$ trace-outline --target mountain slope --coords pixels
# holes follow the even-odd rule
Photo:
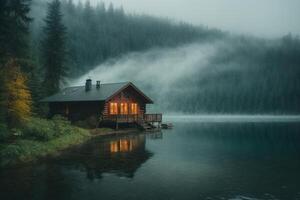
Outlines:
[[[130,52],[140,52],[155,47],[173,47],[199,40],[211,40],[225,36],[224,33],[218,30],[209,29],[202,27],[196,27],[182,23],[176,23],[166,19],[162,19],[143,15],[132,15],[124,13],[123,8],[113,8],[112,4],[108,7],[101,3],[97,7],[93,7],[87,3],[84,5],[80,4],[73,4],[72,1],[62,1],[62,6],[64,17],[64,21],[68,31],[68,41],[69,59],[68,63],[70,70],[70,76],[75,77],[90,70],[97,65],[111,58],[115,58]],[[32,25],[33,39],[33,44],[38,54],[39,43],[41,37],[41,32],[43,25],[43,20],[46,7],[46,1],[33,0],[31,16],[35,19]]]

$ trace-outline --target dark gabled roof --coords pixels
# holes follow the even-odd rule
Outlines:
[[[126,88],[130,86],[132,86],[146,101],[146,103],[153,103],[153,101],[148,97],[132,83],[130,82],[122,82],[120,83],[112,83],[100,84],[100,88],[98,89],[97,90],[96,85],[92,85],[92,87],[90,91],[86,91],[84,86],[82,86],[68,87],[57,93],[51,96],[45,98],[40,101],[43,102],[68,102],[89,101],[106,101],[110,99]]]

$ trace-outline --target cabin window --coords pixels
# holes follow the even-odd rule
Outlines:
[[[138,114],[137,105],[137,103],[132,103],[131,106],[131,114]]]
[[[116,103],[110,103],[110,114],[113,115],[118,114],[118,104]]]
[[[122,115],[127,114],[128,114],[128,104],[126,103],[121,103],[120,106],[120,114],[124,114]]]

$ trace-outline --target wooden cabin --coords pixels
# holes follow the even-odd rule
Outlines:
[[[103,84],[98,80],[95,85],[92,84],[92,80],[88,78],[84,86],[69,87],[64,89],[58,93],[44,99],[41,101],[49,104],[49,115],[50,117],[57,114],[62,115],[73,121],[85,120],[93,116],[104,122],[112,122],[117,124],[122,123],[137,123],[143,126],[146,123],[155,123],[153,122],[161,123],[162,119],[162,114],[146,114],[146,104],[153,104],[153,101],[132,83],[131,82],[113,83],[109,83]]]

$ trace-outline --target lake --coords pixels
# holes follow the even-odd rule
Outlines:
[[[195,120],[191,122],[178,120],[174,122],[174,128],[170,130],[164,130],[160,133],[136,134],[114,137],[96,138],[79,147],[66,151],[62,156],[51,158],[36,164],[0,171],[0,199],[49,199],[53,200],[64,199],[103,199],[107,200],[112,199],[118,200],[125,199],[137,200],[218,199],[244,200],[255,199],[282,199],[293,200],[300,199],[300,122],[264,122],[260,123],[243,121],[230,123],[221,121],[213,122]]]

